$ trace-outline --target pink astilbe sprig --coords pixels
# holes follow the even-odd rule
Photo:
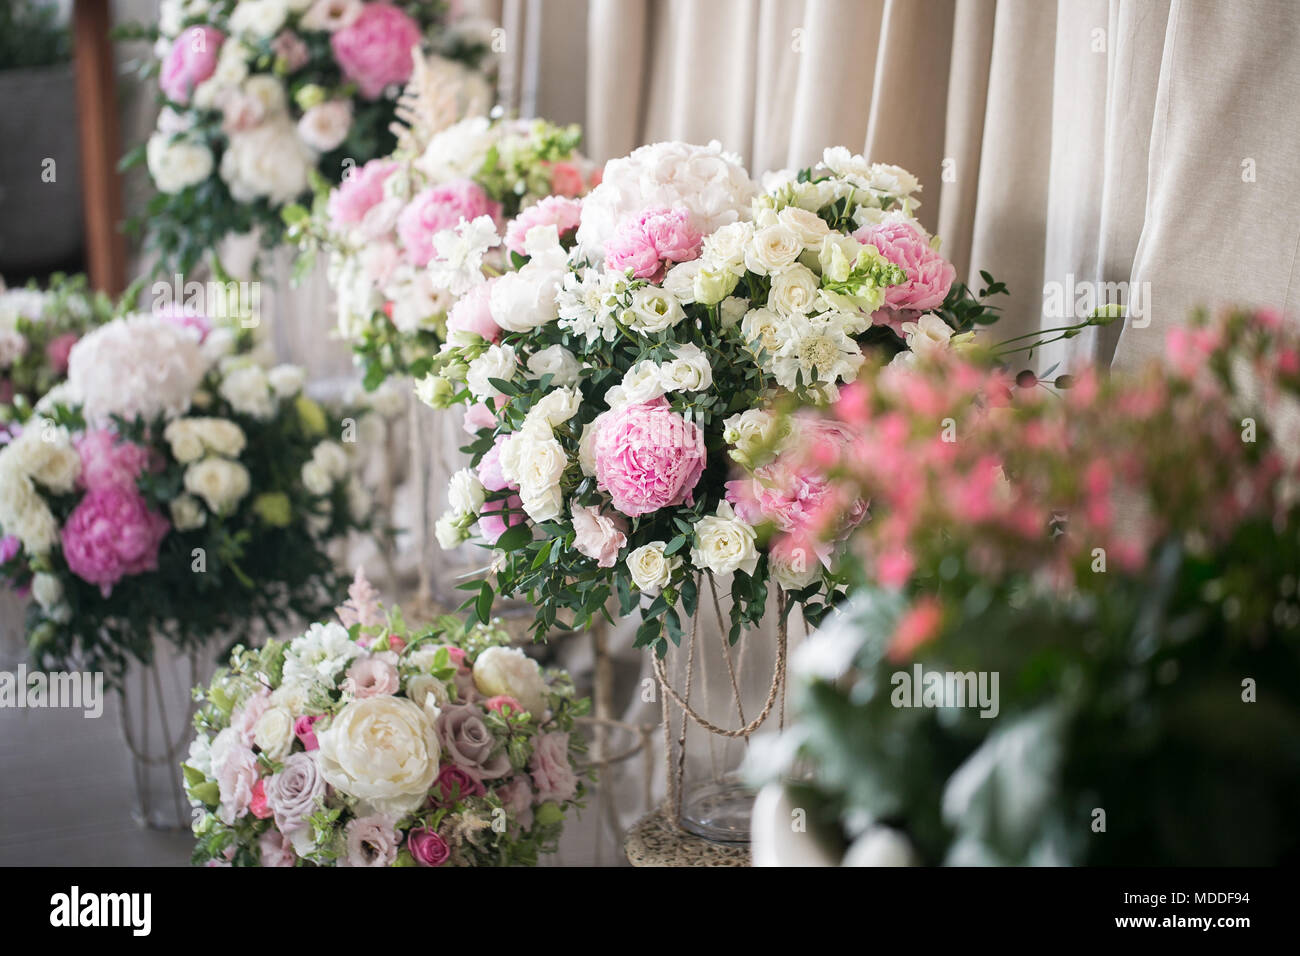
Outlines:
[[[348,597],[334,612],[346,629],[358,624],[365,628],[383,626],[387,621],[380,605],[380,592],[368,581],[363,568],[357,567],[353,581],[348,590]]]

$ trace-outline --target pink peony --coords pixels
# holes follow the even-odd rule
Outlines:
[[[220,803],[217,815],[228,826],[233,825],[237,819],[248,813],[254,797],[254,787],[259,781],[259,762],[251,749],[240,744],[230,747],[218,767],[214,767]]]
[[[5,535],[0,541],[0,564],[6,563],[14,559],[22,551],[21,541],[14,535]]]
[[[348,669],[343,685],[343,690],[358,699],[382,696],[390,696],[396,693],[400,686],[399,674],[393,664],[378,655],[357,659]]]
[[[482,796],[486,791],[479,779],[463,768],[454,764],[446,764],[441,767],[437,778],[431,789],[430,800],[433,806],[450,808],[459,802],[470,797]]]
[[[700,428],[670,410],[666,402],[660,400],[652,403],[630,404],[602,416],[593,443],[596,476],[599,487],[610,495],[614,505],[623,514],[634,517],[693,500],[692,492],[706,465],[704,435]]]
[[[597,561],[598,567],[609,568],[614,566],[620,550],[626,543],[627,522],[620,516],[607,516],[601,513],[600,507],[575,505],[572,511],[572,521],[575,532],[574,547],[582,554]]]
[[[420,866],[434,867],[443,864],[450,856],[450,849],[445,841],[434,830],[427,828],[414,828],[407,833],[407,846],[412,856]]]
[[[436,256],[433,240],[438,233],[455,228],[462,219],[471,220],[485,215],[498,220],[501,212],[500,204],[492,201],[481,187],[470,179],[459,179],[437,186],[427,188],[415,196],[398,217],[397,230],[404,246],[407,259],[413,265],[424,267]]]
[[[554,225],[562,240],[567,233],[575,232],[581,221],[581,201],[558,195],[544,198],[534,205],[522,211],[508,225],[505,237],[505,245],[511,251],[526,256],[524,242],[529,230],[535,227]]]
[[[582,195],[586,188],[582,172],[575,163],[564,161],[560,161],[550,164],[550,191],[557,196],[568,198],[574,198]],[[598,181],[592,181],[592,188],[596,185]]]
[[[273,827],[260,835],[258,842],[261,851],[260,864],[264,867],[291,867],[295,865],[296,857],[290,840]]]
[[[176,38],[161,65],[160,72],[160,87],[169,100],[182,104],[188,104],[195,88],[215,72],[219,51],[226,36],[212,26],[190,26]]]
[[[872,318],[896,328],[901,319],[897,313],[923,312],[941,306],[956,276],[954,266],[932,249],[926,237],[913,225],[903,220],[892,220],[880,224],[861,228],[852,234],[862,243],[874,245],[884,257],[907,272],[907,280],[886,290],[884,306]]]
[[[398,164],[392,161],[375,159],[354,170],[342,180],[330,195],[327,208],[331,225],[335,229],[359,223],[371,209],[384,199],[384,184],[390,175],[397,170]]]
[[[294,724],[294,733],[307,751],[319,750],[319,744],[313,728],[314,724],[322,718],[318,715],[303,715],[296,718]]]
[[[48,342],[45,348],[45,355],[47,361],[56,375],[61,376],[67,372],[69,354],[72,348],[80,338],[76,333],[69,332],[60,335]]]
[[[570,800],[576,795],[578,780],[569,762],[568,751],[569,733],[551,732],[538,735],[534,740],[534,751],[529,763],[532,780],[536,788],[536,801],[540,803],[549,801],[562,802]]]
[[[522,523],[526,517],[522,509],[522,499],[517,495],[512,495],[505,499],[489,500],[481,509],[478,524],[479,532],[488,544],[494,544],[508,528]]]
[[[139,476],[146,470],[154,470],[158,464],[156,455],[148,448],[119,438],[113,431],[106,429],[92,429],[77,437],[75,443],[81,462],[80,485],[89,490],[106,487],[118,487],[134,491]]]
[[[501,330],[492,317],[489,305],[492,282],[478,284],[455,302],[448,314],[446,323],[449,339],[452,332],[471,333],[491,342],[498,342],[501,336]]]
[[[613,237],[606,243],[605,264],[609,270],[622,273],[630,269],[634,278],[642,278],[657,282],[664,276],[668,264],[690,261],[698,258],[702,244],[702,235],[692,224],[689,211],[682,209],[660,208],[649,209],[636,217],[628,217],[620,222]]]
[[[377,100],[387,86],[406,83],[413,70],[412,49],[422,41],[419,25],[406,13],[388,3],[367,3],[358,17],[331,36],[331,47],[335,59],[346,76],[357,83],[363,99]]]
[[[149,509],[143,497],[136,490],[114,486],[106,486],[89,490],[69,516],[61,532],[63,552],[70,570],[87,582],[99,585],[106,598],[111,592],[112,586],[124,576],[157,569],[159,547],[170,528],[169,522],[160,514]]]
[[[243,704],[235,708],[231,715],[230,726],[245,746],[253,747],[256,725],[270,707],[270,692],[264,688],[247,698]]]

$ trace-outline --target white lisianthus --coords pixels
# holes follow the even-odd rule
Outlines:
[[[694,301],[705,306],[716,305],[732,295],[738,283],[738,277],[735,272],[702,268],[696,273],[693,291]]]
[[[549,437],[551,430],[574,417],[579,410],[582,398],[580,391],[574,388],[556,388],[546,394],[529,410],[525,418],[523,430],[530,431]]]
[[[187,467],[183,478],[186,491],[202,499],[213,513],[223,514],[232,509],[250,490],[250,478],[248,470],[241,464],[217,457],[208,457]]]
[[[691,561],[698,568],[711,571],[716,574],[729,574],[739,570],[753,575],[759,557],[756,545],[756,532],[751,526],[735,515],[731,505],[726,500],[719,502],[715,516],[706,516],[697,521],[694,528],[695,534],[691,552]]]
[[[676,347],[674,354],[674,359],[660,367],[659,381],[665,391],[704,391],[711,387],[713,382],[712,368],[706,355],[700,347],[692,343],[687,343]]]
[[[332,481],[339,481],[347,475],[349,468],[349,460],[346,450],[339,444],[331,440],[322,440],[313,448],[312,461],[320,466]]]
[[[519,486],[519,492],[525,512],[536,522],[552,520],[561,513],[563,502],[560,481],[569,462],[562,447],[552,436],[542,437],[534,432],[525,431],[513,435],[501,445],[500,462],[503,477]]]
[[[536,719],[541,720],[547,708],[547,687],[538,663],[518,648],[493,646],[479,654],[473,666],[473,680],[478,691],[488,697],[503,695],[513,697]]]
[[[454,511],[449,511],[437,519],[434,527],[435,537],[442,549],[450,550],[455,548],[469,538],[468,524],[464,521],[465,516]]]
[[[451,509],[458,514],[477,516],[484,504],[486,496],[486,490],[480,480],[471,468],[463,468],[453,474],[449,483],[448,498]]]
[[[682,565],[682,557],[675,555],[670,557],[665,554],[666,542],[654,541],[635,549],[626,557],[626,564],[633,583],[639,590],[646,591],[658,590],[668,586],[675,570]]]
[[[287,364],[281,364],[272,368],[267,375],[268,380],[277,397],[282,398],[289,398],[301,392],[305,384],[306,376],[304,369],[299,366]]]
[[[280,761],[289,753],[295,740],[294,727],[295,718],[293,714],[283,707],[272,706],[265,711],[254,726],[254,743],[271,760]]]
[[[509,345],[491,345],[480,355],[470,362],[466,376],[466,383],[471,393],[481,401],[495,398],[501,393],[491,384],[490,379],[509,381],[514,377],[517,363],[515,350]]]
[[[214,166],[214,156],[207,146],[186,138],[179,138],[165,132],[156,132],[149,139],[146,146],[146,166],[155,185],[161,193],[174,194],[205,180],[212,174]]]
[[[226,374],[219,387],[219,393],[230,405],[237,412],[259,420],[268,420],[274,415],[276,406],[273,390],[265,372],[259,365],[243,365],[233,369]]]
[[[327,153],[342,145],[352,125],[352,110],[350,102],[342,100],[334,100],[316,105],[305,111],[297,125],[298,134],[305,144],[320,153]]]
[[[192,530],[203,526],[206,522],[206,513],[197,498],[189,494],[182,493],[174,497],[169,503],[169,509],[174,527],[181,532]]]
[[[580,379],[581,367],[579,362],[572,352],[558,344],[541,350],[530,356],[526,363],[529,370],[538,379],[547,374],[551,375],[551,386],[556,387],[567,387],[576,385]]]
[[[781,269],[773,274],[768,299],[768,306],[783,315],[805,314],[813,310],[817,304],[820,281],[817,275],[802,264],[795,263]]]
[[[723,437],[725,442],[733,448],[732,457],[744,464],[755,465],[754,457],[759,450],[767,447],[774,443],[779,419],[769,411],[758,409],[749,409],[731,416],[725,420]]]
[[[680,302],[673,296],[662,289],[652,286],[644,286],[633,291],[629,308],[625,312],[623,318],[625,323],[633,329],[643,332],[654,333],[675,326],[685,318],[685,313]]]
[[[422,709],[409,699],[384,695],[350,701],[334,718],[327,729],[318,732],[320,772],[325,781],[343,793],[361,800],[363,809],[400,817],[411,812],[423,802],[438,773],[440,748],[436,728]]]
[[[333,481],[330,474],[322,464],[313,460],[305,463],[301,470],[301,479],[306,490],[312,495],[321,496],[329,494],[333,486]]]
[[[619,387],[620,391],[615,395],[606,394],[606,400],[611,408],[627,404],[636,404],[650,401],[664,394],[666,387],[662,380],[660,366],[652,360],[635,363],[625,374]]]

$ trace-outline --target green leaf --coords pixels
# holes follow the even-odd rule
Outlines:
[[[494,593],[493,589],[489,583],[485,581],[481,585],[479,594],[475,602],[475,611],[478,618],[484,625],[490,622]]]

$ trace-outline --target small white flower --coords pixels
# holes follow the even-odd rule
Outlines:
[[[729,574],[739,570],[753,575],[759,557],[756,545],[756,532],[751,526],[736,516],[730,504],[724,500],[719,502],[715,516],[705,516],[696,522],[694,540],[691,551],[691,561],[698,568],[711,571],[716,574]]]
[[[174,497],[169,504],[169,509],[174,527],[179,531],[186,531],[195,529],[202,526],[206,523],[206,512],[198,500],[191,495],[183,493]]]
[[[485,280],[482,271],[483,258],[489,250],[502,244],[495,223],[490,216],[480,216],[471,221],[462,220],[454,229],[442,231],[432,238],[436,254],[429,264],[429,275],[433,285],[459,298]]]
[[[232,370],[224,377],[219,388],[219,393],[231,406],[235,411],[259,420],[268,420],[274,415],[276,406],[273,391],[265,371],[257,365],[245,365]]]
[[[247,469],[241,464],[217,457],[208,457],[187,467],[183,480],[186,491],[202,499],[211,511],[218,514],[228,513],[248,492],[250,487],[250,477]]]
[[[491,345],[480,355],[470,362],[466,376],[466,383],[471,393],[481,401],[495,398],[500,394],[490,380],[495,379],[509,382],[514,376],[517,364],[515,350],[510,345]]]
[[[468,468],[463,468],[454,473],[449,481],[448,498],[451,510],[457,514],[477,516],[484,504],[486,496],[486,490],[474,471]]]
[[[655,541],[635,549],[626,557],[626,565],[633,583],[639,590],[650,591],[665,588],[671,581],[672,573],[683,564],[681,557],[676,555],[670,557],[665,554],[666,542]]]
[[[580,381],[581,366],[574,354],[562,346],[557,344],[538,351],[527,359],[527,367],[534,376],[540,379],[543,375],[551,374],[551,386],[561,387],[574,386]]]

